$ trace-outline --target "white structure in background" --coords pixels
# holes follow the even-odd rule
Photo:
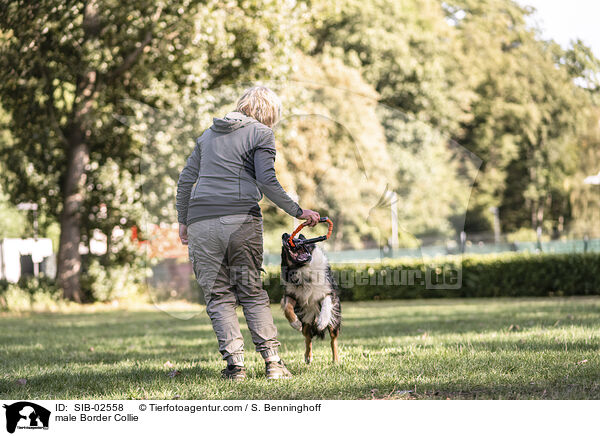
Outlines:
[[[106,253],[107,249],[107,237],[102,231],[98,229],[94,229],[92,237],[89,242],[89,245],[87,245],[83,242],[80,243],[79,248],[79,253],[83,255],[91,254],[96,255],[102,255]]]
[[[11,282],[17,282],[21,276],[21,256],[31,255],[33,264],[41,264],[45,258],[52,256],[53,252],[51,239],[45,238],[36,239],[32,238],[25,239],[11,238],[0,239],[0,279],[5,279]]]
[[[600,185],[600,171],[597,175],[589,176],[584,179],[584,183],[587,184],[596,185]]]
[[[92,238],[89,245],[90,246],[89,250],[91,254],[98,255],[104,255],[107,251],[107,237],[102,231],[98,229],[94,229]]]

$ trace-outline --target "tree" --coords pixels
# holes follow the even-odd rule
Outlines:
[[[500,216],[505,230],[515,230],[523,226],[538,227],[548,218],[556,220],[568,210],[563,180],[574,171],[576,139],[580,127],[582,94],[559,59],[563,50],[553,41],[541,41],[535,30],[527,25],[526,16],[532,12],[510,0],[455,0],[447,8],[450,17],[456,17],[456,27],[459,33],[465,82],[476,93],[471,103],[472,119],[462,124],[462,132],[456,139],[483,159],[482,173],[478,177],[471,204],[468,225],[474,231],[488,230],[491,226],[490,206],[500,207]],[[584,107],[590,101],[584,98]]]
[[[58,282],[67,298],[81,302],[83,298],[80,285],[81,259],[79,251],[82,223],[88,197],[88,173],[92,161],[102,164],[109,155],[125,161],[130,156],[132,144],[128,137],[113,131],[114,123],[109,117],[123,95],[137,95],[154,75],[168,74],[164,68],[175,50],[187,45],[193,29],[193,5],[186,1],[162,4],[148,1],[129,2],[125,5],[118,2],[95,0],[70,3],[47,0],[33,3],[9,1],[3,3],[0,23],[2,34],[0,45],[2,53],[0,94],[3,103],[11,115],[16,144],[7,157],[14,175],[25,182],[11,192],[14,198],[47,198],[46,207],[59,213],[61,231],[58,258]],[[181,74],[186,55],[179,52],[171,67],[171,73]]]
[[[591,175],[597,174],[600,170],[600,60],[595,57],[590,48],[578,39],[569,47],[558,61],[566,66],[567,70],[576,84],[582,88],[589,99],[591,103],[583,104],[584,108],[589,105],[583,118],[585,123],[581,133],[577,138],[577,154],[576,171],[565,182],[568,191],[572,220],[569,226],[569,230],[579,237],[586,234],[593,237],[598,235],[597,224],[600,220],[600,197],[598,193],[598,186],[585,184],[584,179]],[[581,102],[585,102],[583,96]]]
[[[595,57],[590,47],[586,46],[580,39],[572,42],[570,46],[557,61],[565,65],[570,76],[574,78],[576,84],[589,92],[592,98],[592,101],[596,107],[600,102],[597,97],[600,95],[600,59]]]
[[[463,84],[461,73],[456,57],[456,30],[447,23],[440,1],[432,0],[421,1],[411,0],[347,0],[342,2],[312,2],[312,12],[310,21],[310,39],[306,44],[306,50],[312,55],[329,52],[333,56],[343,59],[347,65],[358,68],[365,79],[379,93],[381,102],[437,129],[446,134],[453,133],[462,119],[467,116],[469,91]]]
[[[301,206],[325,212],[335,222],[336,230],[331,242],[336,249],[355,247],[371,242],[380,243],[379,238],[389,237],[389,211],[375,210],[379,199],[387,190],[395,188],[395,167],[390,158],[378,111],[378,94],[362,77],[358,69],[347,66],[339,59],[324,55],[309,56],[297,52],[294,64],[295,70],[292,77],[299,81],[285,87],[281,93],[286,109],[285,117],[277,128],[276,135],[281,145],[277,164],[277,169],[283,183],[298,194]]]

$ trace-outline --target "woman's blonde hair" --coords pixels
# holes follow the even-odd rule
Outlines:
[[[281,102],[278,96],[269,88],[262,86],[257,86],[247,89],[237,103],[236,111],[240,112],[246,115],[254,118],[266,126],[271,127],[279,121],[281,114]]]

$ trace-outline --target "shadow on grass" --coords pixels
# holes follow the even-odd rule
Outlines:
[[[53,370],[28,378],[27,386],[16,387],[5,380],[0,380],[0,397],[5,398],[76,398],[169,399],[176,394],[182,399],[204,399],[208,398],[239,399],[331,399],[352,397],[358,399],[485,399],[493,398],[516,399],[528,398],[533,399],[596,399],[600,398],[600,384],[572,373],[570,381],[566,383],[564,374],[540,380],[533,373],[524,381],[520,374],[511,374],[511,368],[507,367],[503,374],[489,374],[486,367],[488,362],[483,358],[475,358],[470,368],[476,377],[483,377],[478,383],[459,379],[450,381],[428,380],[438,375],[423,370],[417,375],[401,371],[393,377],[375,378],[371,368],[352,369],[353,382],[342,387],[336,383],[336,376],[345,371],[344,364],[336,367],[327,365],[329,381],[317,384],[307,383],[305,377],[315,373],[323,374],[324,368],[311,367],[301,364],[289,365],[296,379],[269,383],[264,378],[264,374],[256,367],[250,368],[248,381],[241,383],[234,383],[220,380],[220,370],[211,367],[195,366],[181,369],[180,375],[170,379],[166,370],[137,367],[107,371],[85,367],[75,375],[68,370]]]

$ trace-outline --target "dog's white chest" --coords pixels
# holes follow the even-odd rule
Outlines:
[[[324,299],[332,293],[331,285],[328,279],[327,272],[327,261],[323,252],[318,248],[314,250],[312,259],[310,263],[298,269],[296,272],[299,284],[286,283],[286,294],[291,296],[297,301],[297,307],[301,308],[300,315],[303,322],[308,323],[312,323],[318,318],[321,311],[321,305]]]

